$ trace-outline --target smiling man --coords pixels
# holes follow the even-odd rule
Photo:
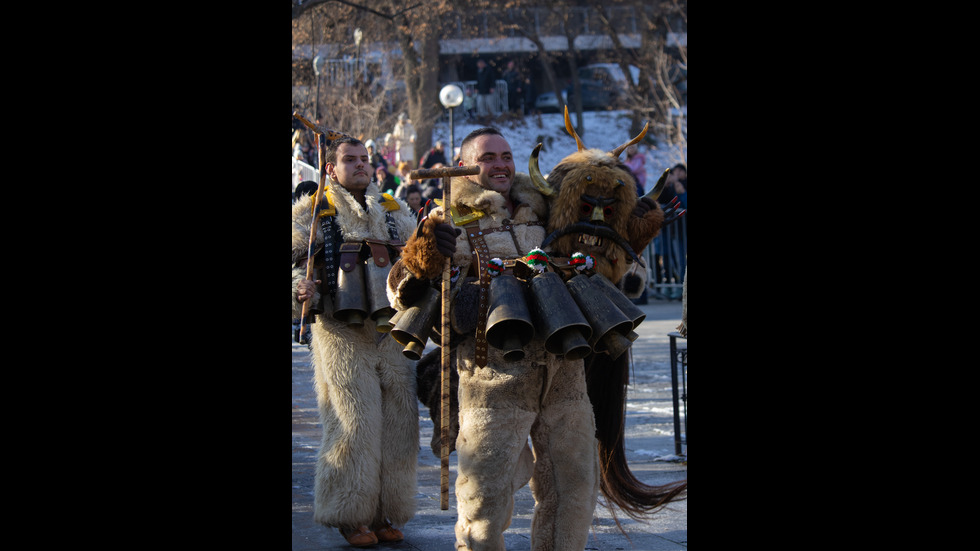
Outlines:
[[[401,259],[393,266],[389,280],[389,293],[397,310],[407,310],[442,273],[446,256],[460,276],[453,281],[451,316],[458,370],[458,436],[453,443],[458,456],[456,546],[458,550],[505,550],[503,532],[510,525],[515,492],[529,480],[536,504],[531,536],[533,549],[568,550],[584,549],[599,487],[599,464],[592,407],[587,395],[583,360],[547,352],[539,330],[525,348],[523,358],[507,360],[504,351],[487,344],[486,329],[491,279],[509,275],[513,261],[527,255],[543,242],[548,211],[546,199],[534,186],[528,174],[516,172],[510,144],[495,128],[481,128],[468,135],[461,143],[461,166],[480,166],[479,175],[452,178],[450,192],[452,226],[446,223],[445,204],[431,210],[404,248]],[[496,258],[503,262],[502,273],[494,277]],[[534,449],[533,456],[527,444],[529,435]],[[434,453],[442,443],[433,440]]]

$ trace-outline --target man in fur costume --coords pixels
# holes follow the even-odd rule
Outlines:
[[[417,483],[418,417],[414,367],[402,353],[402,346],[389,337],[377,320],[367,317],[340,322],[331,315],[342,293],[365,292],[340,286],[338,267],[370,263],[389,268],[398,255],[402,241],[415,230],[416,218],[404,202],[381,194],[371,179],[371,167],[366,147],[357,139],[345,137],[330,142],[325,157],[325,170],[329,178],[315,224],[312,197],[301,197],[292,208],[293,298],[294,317],[298,317],[305,300],[317,315],[312,330],[312,363],[323,438],[316,461],[314,519],[327,526],[338,528],[351,545],[361,546],[404,539],[402,532],[393,525],[403,526],[415,515]],[[316,233],[314,282],[305,278],[311,225]],[[372,280],[386,297],[386,269],[380,280]]]
[[[396,309],[406,310],[443,271],[445,259],[439,248],[451,254],[453,270],[460,270],[452,290],[451,322],[453,331],[460,335],[456,351],[458,372],[459,432],[454,445],[459,458],[455,492],[458,518],[455,528],[457,549],[505,551],[503,532],[510,524],[515,492],[529,481],[537,503],[532,528],[532,545],[535,550],[582,550],[586,544],[599,485],[599,467],[592,410],[586,392],[583,362],[547,353],[540,339],[531,340],[524,359],[506,362],[501,351],[477,342],[481,284],[489,259],[514,260],[524,256],[544,240],[547,203],[526,174],[517,173],[508,141],[495,129],[485,128],[474,131],[461,142],[461,161],[465,166],[480,165],[479,175],[452,178],[450,196],[454,228],[445,223],[447,204],[430,210],[389,275],[389,286]],[[529,435],[535,448],[533,458],[527,444]]]
[[[590,258],[590,264],[576,269],[587,273],[598,272],[613,283],[623,280],[640,262],[634,251],[643,249],[664,225],[680,215],[675,209],[661,210],[653,197],[637,199],[629,172],[617,156],[630,144],[642,139],[643,134],[610,153],[582,148],[578,151],[562,160],[545,181],[537,167],[538,148],[534,151],[529,168],[531,182],[546,198],[548,215],[547,236],[534,246],[546,247],[554,257],[548,263],[567,267],[574,265],[573,256]],[[578,375],[585,371],[588,396],[595,414],[596,432],[600,465],[600,488],[609,507],[616,506],[636,519],[650,513],[686,492],[686,482],[661,486],[648,486],[636,479],[629,470],[625,457],[623,427],[628,353],[615,358],[608,354],[588,354],[584,363],[546,354],[547,359],[566,367],[560,374],[574,373],[574,390],[580,390]],[[572,535],[559,543],[552,537],[531,534],[533,549],[582,549],[588,529],[583,523],[580,531],[563,522],[563,517],[550,518],[549,504],[534,493],[539,505],[536,509],[535,526],[553,526],[552,534]],[[438,392],[438,355],[437,351],[427,355],[418,363],[419,397],[429,407],[430,415],[438,425],[440,403]],[[466,354],[473,353],[470,347],[467,352],[457,351],[460,361],[458,405],[455,392],[451,393],[451,417],[460,421],[450,426],[451,439],[458,433],[457,447],[470,441],[462,427],[473,414],[467,415],[465,402],[468,391],[462,384],[466,377]],[[563,469],[576,469],[588,475],[587,461],[577,457],[578,449],[567,464],[559,463]],[[470,253],[467,241],[461,238],[454,263],[465,262]],[[492,383],[502,388],[514,375],[503,369],[490,373],[498,378]],[[575,433],[575,424],[570,424],[576,447],[582,445],[583,435]],[[440,445],[438,432],[433,436],[432,450],[438,457]],[[461,510],[457,533],[468,525]],[[544,347],[536,339],[525,349],[540,350]],[[460,308],[460,292],[454,305],[454,322]],[[552,377],[556,371],[545,372],[538,363],[542,378]],[[585,518],[590,520],[595,501],[591,500]],[[535,478],[550,465],[535,466]],[[481,222],[480,227],[486,233],[493,225]],[[539,423],[535,429],[547,431],[550,425]],[[507,482],[500,475],[501,471],[493,475],[501,484]],[[498,359],[495,365],[491,349],[491,366],[507,364]],[[542,390],[529,386],[529,397]],[[461,204],[463,200],[452,196],[453,205]],[[537,440],[533,431],[531,435],[538,453]],[[460,451],[461,478],[464,452]],[[586,401],[576,398],[570,406]],[[457,483],[457,500],[461,499],[459,490],[461,485]],[[510,509],[505,507],[504,513],[509,520]],[[408,289],[407,280],[402,280],[403,289]],[[457,385],[454,379],[450,387],[455,391]],[[516,478],[513,488],[520,487]],[[477,309],[470,303],[470,312]],[[408,262],[412,255],[402,257]]]

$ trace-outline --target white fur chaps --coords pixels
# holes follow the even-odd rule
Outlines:
[[[389,336],[376,331],[373,323],[367,323],[361,328],[353,328],[318,316],[318,321],[312,328],[316,393],[324,436],[317,458],[315,481],[315,520],[327,526],[376,526],[386,519],[401,527],[415,515],[417,489],[416,470],[419,448],[418,410],[414,367],[402,354],[402,347]]]

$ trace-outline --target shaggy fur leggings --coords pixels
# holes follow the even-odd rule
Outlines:
[[[514,504],[513,494],[530,479],[530,486],[536,502],[532,527],[531,542],[533,551],[573,551],[585,548],[599,487],[599,470],[593,413],[587,394],[582,360],[565,361],[543,352],[545,346],[536,340],[524,349],[529,355],[520,362],[504,362],[497,350],[491,349],[488,367],[481,368],[472,363],[474,342],[471,338],[458,349],[460,381],[459,386],[460,426],[456,446],[458,456],[456,548],[477,551],[505,551],[503,532],[509,526]],[[533,460],[527,444],[529,435],[533,445]]]

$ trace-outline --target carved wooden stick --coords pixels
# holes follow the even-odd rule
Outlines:
[[[448,510],[449,466],[449,429],[451,364],[450,359],[450,275],[452,259],[447,257],[442,276],[442,290],[441,349],[441,416],[440,420],[441,440],[441,510]],[[429,169],[418,169],[410,172],[410,179],[416,180],[443,177],[443,194],[442,203],[446,223],[452,225],[452,218],[449,213],[451,178],[455,176],[478,175],[481,167],[475,166],[448,167]]]

